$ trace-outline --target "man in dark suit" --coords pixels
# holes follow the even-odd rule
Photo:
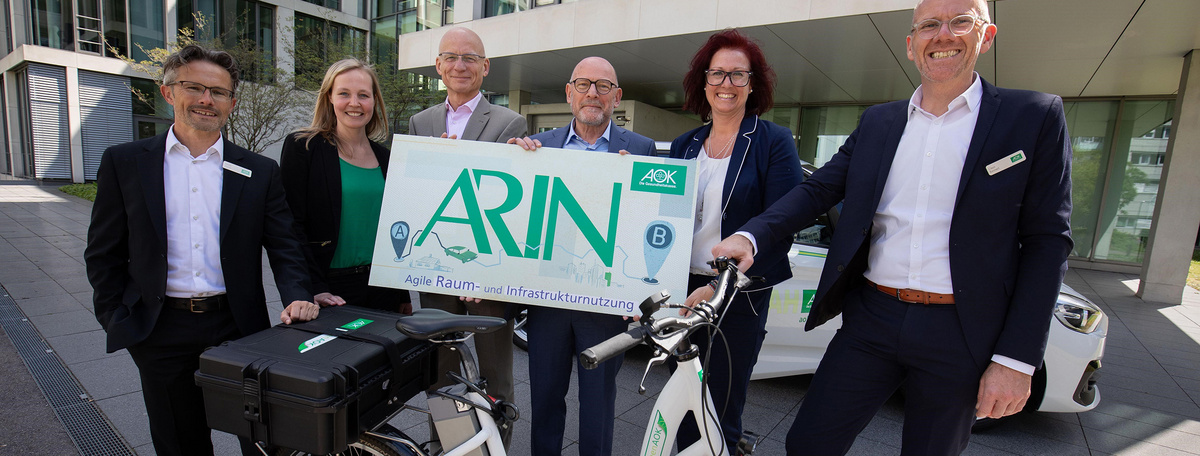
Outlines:
[[[410,118],[408,134],[413,135],[503,143],[511,138],[525,136],[527,129],[526,118],[505,107],[491,105],[480,91],[483,79],[488,73],[490,66],[480,37],[470,29],[456,27],[448,30],[441,39],[435,68],[447,89],[447,97],[445,102],[426,109]],[[515,401],[513,373],[513,322],[511,317],[506,327],[488,334],[476,334],[480,375],[488,381],[488,394],[499,400]],[[480,300],[433,293],[420,293],[420,305],[424,308],[435,308],[458,314],[484,315],[504,318],[510,316],[508,303],[491,300]],[[438,373],[459,370],[459,355],[445,347],[439,351]],[[500,430],[506,447],[511,440],[512,426]],[[429,391],[433,391],[451,382],[443,376]]]
[[[265,246],[282,300],[290,303],[280,316],[284,323],[314,319],[318,311],[310,293],[303,255],[291,231],[292,219],[285,201],[277,163],[223,140],[220,130],[236,103],[237,64],[229,54],[189,45],[165,59],[161,94],[174,108],[176,122],[165,135],[108,148],[102,157],[85,256],[88,278],[94,290],[95,317],[107,332],[107,352],[127,349],[138,367],[155,450],[158,455],[213,454],[210,429],[207,425],[201,391],[193,379],[203,349],[268,328],[261,260]],[[259,454],[250,442],[242,441],[243,454]]]
[[[922,83],[910,100],[874,106],[863,113],[859,126],[831,161],[765,212],[714,248],[713,254],[737,258],[745,268],[751,260],[752,245],[785,237],[844,198],[844,204],[806,327],[810,329],[841,313],[844,324],[829,346],[787,437],[788,454],[844,454],[887,397],[903,385],[905,393],[903,454],[959,454],[965,449],[975,417],[1001,417],[1021,410],[1030,394],[1031,375],[1042,362],[1052,312],[1072,245],[1069,222],[1071,148],[1060,97],[1046,94],[995,88],[973,71],[977,57],[991,47],[996,31],[984,0],[925,0],[915,6],[913,31],[907,38],[907,54],[920,71]]]
[[[579,352],[624,331],[628,325],[623,317],[540,306],[529,306],[527,324],[530,385],[534,393],[531,398],[533,438],[531,446],[533,456],[560,455],[566,419],[566,399],[572,368]],[[613,66],[601,57],[588,57],[578,63],[564,89],[575,119],[567,126],[523,138],[509,140],[531,151],[544,145],[558,148],[640,155],[654,155],[655,147],[653,140],[617,126],[611,119],[615,107],[619,105],[622,93]],[[611,455],[615,416],[616,376],[623,358],[618,355],[591,371],[578,366],[579,426],[579,454],[586,456]]]

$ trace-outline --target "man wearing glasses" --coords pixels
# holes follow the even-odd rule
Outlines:
[[[455,27],[447,31],[440,40],[435,68],[447,90],[445,102],[423,110],[410,118],[408,133],[412,135],[502,143],[511,138],[523,136],[527,133],[527,121],[522,115],[504,107],[491,105],[480,91],[483,79],[491,69],[480,37],[470,29]],[[514,401],[513,360],[512,346],[513,324],[511,319],[506,327],[493,333],[475,335],[481,377],[488,381],[488,393],[499,400]],[[420,307],[446,310],[452,313],[507,317],[508,304],[504,302],[482,300],[430,293],[420,293]],[[442,348],[439,354],[438,373],[459,370],[459,356],[447,348]],[[511,425],[501,430],[503,443],[509,444],[512,430]],[[440,381],[429,389],[433,391],[451,382],[443,376],[439,376]]]
[[[1070,237],[1071,149],[1061,99],[1054,95],[996,88],[973,71],[978,57],[992,46],[996,31],[984,0],[927,0],[917,3],[906,52],[921,74],[921,84],[910,99],[872,107],[864,112],[857,129],[828,163],[770,208],[712,249],[714,254],[734,257],[744,269],[752,260],[752,242],[769,242],[791,234],[839,201],[845,201],[806,326],[809,330],[842,313],[842,326],[828,347],[787,438],[788,454],[845,454],[882,404],[901,386],[906,396],[902,454],[958,454],[965,450],[976,417],[999,418],[1022,410],[1030,394],[1031,376],[1043,360],[1052,312],[1073,243]]]
[[[529,305],[527,322],[530,386],[535,393],[531,396],[532,456],[561,455],[566,419],[566,398],[572,370],[579,352],[626,330],[628,323],[620,316]],[[624,154],[653,155],[655,148],[653,140],[615,125],[611,118],[615,107],[619,105],[622,93],[613,66],[601,57],[588,57],[578,63],[565,87],[565,94],[574,116],[572,122],[563,127],[524,138],[515,138],[509,141],[531,151],[543,146]],[[598,456],[611,454],[615,420],[616,376],[622,362],[622,356],[616,356],[590,371],[578,365],[579,431],[579,455]]]
[[[292,231],[292,216],[285,199],[276,162],[237,146],[222,137],[221,130],[236,103],[238,68],[230,54],[190,45],[164,60],[161,94],[174,109],[175,122],[167,133],[145,140],[113,146],[104,152],[97,176],[98,186],[84,255],[89,281],[94,291],[95,316],[107,334],[108,353],[126,348],[138,368],[155,452],[160,455],[213,455],[201,391],[193,377],[202,350],[270,327],[262,278],[262,251],[265,246],[282,302],[289,304],[280,316],[284,324],[315,319],[319,308],[313,303],[303,252]],[[242,454],[261,454],[249,440],[242,439]]]

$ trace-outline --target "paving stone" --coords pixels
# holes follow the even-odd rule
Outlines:
[[[82,306],[70,295],[61,295],[56,295],[14,300],[26,316],[30,317],[84,310]]]
[[[29,317],[43,338],[47,338],[101,329],[93,314],[82,309],[72,311]]]
[[[71,364],[70,369],[80,383],[91,397],[97,400],[102,400],[140,391],[141,385],[137,367],[130,357],[126,355],[99,359]]]
[[[144,400],[140,390],[138,391],[97,401],[97,404],[116,429],[129,444],[136,448],[151,444],[148,419],[146,414]],[[143,454],[139,449],[139,454]]]
[[[101,329],[91,331],[48,338],[47,341],[58,356],[70,368],[73,364],[120,356],[129,356],[124,349],[113,353],[106,353],[106,346],[107,334]]]
[[[47,281],[6,283],[4,285],[14,300],[50,296],[63,295],[68,294],[62,287],[52,280]]]

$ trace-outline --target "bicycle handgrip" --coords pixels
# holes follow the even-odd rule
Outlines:
[[[649,327],[645,325],[640,325],[621,334],[615,336],[581,352],[579,356],[581,363],[585,369],[594,369],[604,362],[642,343],[649,334]]]

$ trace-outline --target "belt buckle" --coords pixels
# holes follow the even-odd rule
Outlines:
[[[188,311],[192,313],[199,314],[205,313],[207,310],[198,310],[196,307],[196,301],[204,301],[201,299],[189,298]]]

